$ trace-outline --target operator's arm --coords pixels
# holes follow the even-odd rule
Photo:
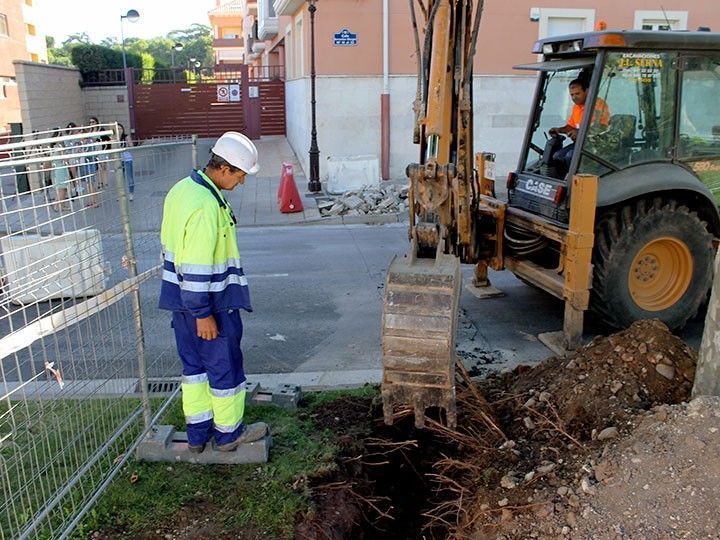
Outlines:
[[[559,127],[555,127],[551,128],[548,132],[552,137],[558,134],[565,134],[569,136],[573,141],[576,138],[578,130],[574,127],[569,124],[564,125],[566,126]]]
[[[180,282],[182,303],[196,319],[197,325],[197,335],[203,339],[212,340],[217,337],[218,332],[215,320],[212,314],[210,291],[212,283],[212,266],[217,238],[217,224],[211,216],[201,209],[192,214],[185,227],[182,251],[183,255],[181,265],[176,271],[183,276]]]

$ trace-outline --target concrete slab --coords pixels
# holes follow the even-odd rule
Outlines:
[[[492,286],[481,287],[477,287],[470,283],[465,285],[465,289],[474,296],[479,299],[498,298],[506,296],[506,293]]]
[[[273,441],[270,434],[258,441],[241,445],[233,452],[217,452],[209,444],[201,454],[191,453],[188,449],[187,436],[185,432],[176,432],[173,426],[162,425],[154,427],[137,449],[137,458],[144,461],[155,462],[183,462],[197,464],[242,464],[265,463],[269,460],[269,451]]]
[[[542,343],[556,355],[560,357],[567,357],[574,351],[568,351],[564,346],[564,333],[560,330],[555,332],[546,332],[538,335],[538,340]]]

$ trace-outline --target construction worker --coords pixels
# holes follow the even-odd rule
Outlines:
[[[589,84],[587,77],[581,76],[571,81],[568,86],[569,93],[573,104],[573,108],[565,126],[550,128],[548,132],[552,137],[561,134],[566,134],[571,139],[572,143],[556,151],[552,157],[559,170],[560,176],[564,177],[568,172],[574,151],[576,137],[580,129],[587,97]],[[591,120],[591,125],[599,125],[607,127],[609,123],[610,114],[608,106],[602,98],[597,97]]]
[[[161,234],[164,264],[159,307],[171,311],[178,352],[183,365],[182,396],[190,452],[201,453],[212,436],[215,440],[215,450],[232,452],[241,444],[262,439],[267,433],[267,424],[260,423],[244,426],[243,420],[245,398],[243,358],[240,346],[243,328],[239,310],[252,311],[246,278],[243,273],[236,237],[236,218],[220,190],[231,190],[243,183],[246,175],[258,173],[258,150],[247,137],[237,132],[227,132],[220,137],[212,149],[209,162],[203,171],[196,170],[173,186],[165,198]]]

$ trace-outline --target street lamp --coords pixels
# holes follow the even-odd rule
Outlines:
[[[124,38],[123,25],[123,19],[127,19],[129,22],[133,23],[137,21],[140,16],[137,10],[129,9],[126,15],[121,15],[120,19],[122,56],[123,62],[123,68],[125,72],[127,69],[127,63],[126,58]]]
[[[182,51],[184,47],[182,43],[178,42],[176,42],[171,50],[171,67],[175,69],[175,51],[180,52]]]
[[[317,142],[316,115],[315,73],[315,41],[314,22],[317,0],[308,0],[309,5],[308,8],[310,15],[311,41],[311,110],[312,116],[311,143],[309,151],[310,167],[310,176],[308,186],[308,191],[312,193],[317,193],[321,191],[321,184],[319,178],[319,156],[320,152]]]

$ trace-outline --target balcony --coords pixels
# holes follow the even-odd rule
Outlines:
[[[223,38],[221,39],[214,39],[212,44],[213,48],[244,48],[244,38]]]
[[[273,38],[278,32],[278,20],[273,7],[272,0],[258,0],[258,37],[262,40],[268,40]]]
[[[306,0],[273,0],[273,5],[276,15],[279,16],[293,15],[302,7]]]
[[[261,41],[255,41],[252,46],[251,48],[251,52],[257,54],[258,54],[262,53],[265,49],[265,43]]]

